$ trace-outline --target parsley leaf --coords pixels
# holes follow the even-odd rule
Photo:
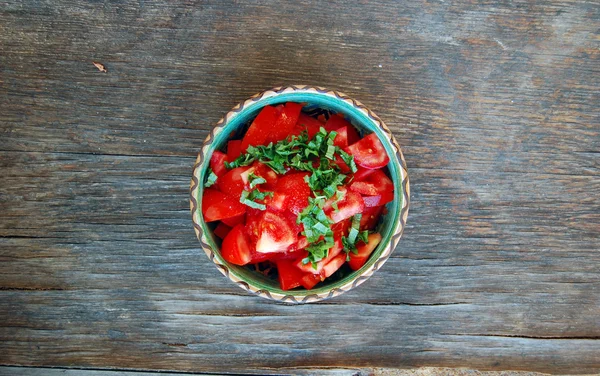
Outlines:
[[[216,183],[218,177],[216,175],[212,170],[212,169],[208,168],[210,172],[204,185],[206,188],[210,187]]]
[[[255,200],[264,200],[268,196],[272,196],[274,192],[262,192],[257,189],[253,189],[255,190],[249,191],[243,190],[240,199],[241,203],[253,208],[261,210],[266,210],[266,205],[261,203],[256,202]]]

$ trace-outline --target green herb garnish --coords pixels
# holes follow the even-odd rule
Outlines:
[[[217,176],[212,170],[212,169],[207,170],[210,171],[210,172],[204,185],[206,188],[210,187],[216,183],[218,177]]]
[[[254,200],[264,200],[268,196],[272,196],[274,192],[262,192],[257,189],[253,189],[255,190],[249,191],[243,190],[240,199],[241,203],[253,208],[261,210],[266,210],[266,205],[257,202]]]

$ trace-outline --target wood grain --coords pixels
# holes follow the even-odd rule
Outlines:
[[[11,365],[207,372],[288,373],[430,366],[568,373],[600,373],[600,35],[600,4],[592,1],[434,2],[271,2],[115,1],[0,1],[0,365]],[[334,300],[300,307],[281,305],[250,296],[221,276],[198,247],[189,216],[188,187],[195,156],[211,126],[234,105],[262,89],[293,83],[314,84],[339,90],[364,102],[390,126],[404,150],[411,179],[411,209],[405,234],[392,258],[364,285]],[[93,62],[101,62],[108,70],[100,73]]]

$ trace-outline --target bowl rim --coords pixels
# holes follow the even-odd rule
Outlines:
[[[216,123],[207,136],[198,155],[193,168],[193,174],[190,186],[190,207],[195,232],[204,251],[220,272],[243,289],[264,298],[280,302],[300,304],[320,301],[337,296],[358,286],[365,281],[386,262],[396,247],[403,233],[407,220],[410,201],[410,188],[407,167],[401,148],[387,125],[374,113],[360,102],[340,92],[310,85],[291,85],[278,87],[260,92],[233,107],[225,116]],[[212,154],[211,146],[216,138],[232,120],[245,111],[268,99],[282,95],[295,93],[324,96],[334,100],[342,101],[362,113],[367,120],[384,134],[394,154],[390,159],[395,158],[399,165],[400,184],[399,188],[402,201],[397,220],[389,231],[391,235],[387,243],[378,247],[384,247],[379,256],[375,261],[364,266],[356,276],[341,286],[332,288],[323,292],[317,292],[310,294],[311,290],[292,290],[281,293],[270,291],[256,285],[251,281],[245,280],[231,270],[225,261],[216,256],[205,231],[205,224],[202,218],[199,199],[201,188],[202,168],[205,161],[209,161]]]

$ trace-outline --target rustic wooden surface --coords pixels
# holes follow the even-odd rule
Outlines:
[[[460,1],[353,2],[93,1],[0,1],[0,365],[249,373],[324,372],[328,369],[401,368],[429,366],[564,373],[600,372],[600,4],[596,1]],[[262,89],[293,83],[316,84],[344,92],[368,104],[393,130],[403,148],[411,176],[412,204],[405,236],[387,264],[364,285],[334,300],[303,306],[287,306],[250,296],[222,276],[199,249],[188,210],[188,187],[195,156],[210,127],[235,104]],[[91,62],[102,62],[108,71],[100,72]]]

